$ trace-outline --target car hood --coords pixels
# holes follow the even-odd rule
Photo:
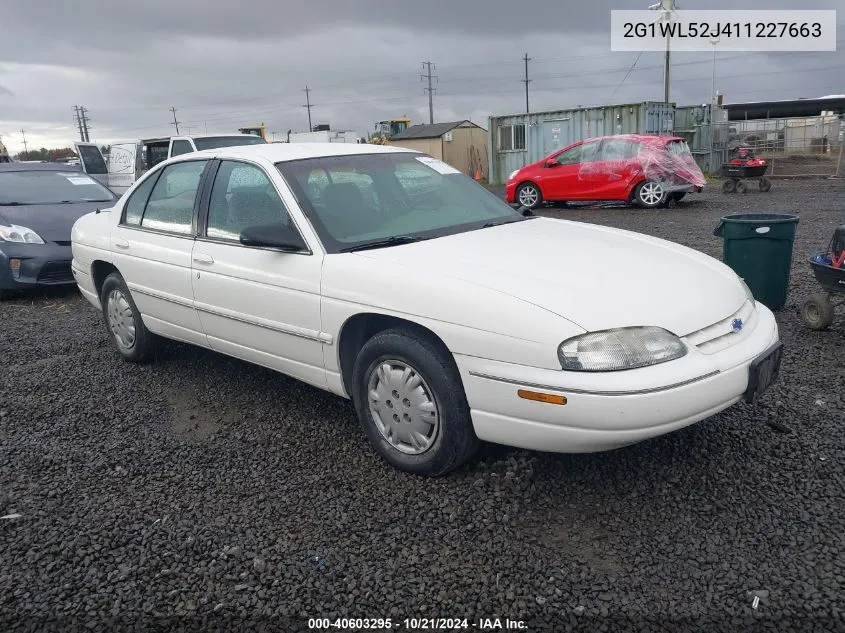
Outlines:
[[[735,314],[747,297],[734,272],[719,261],[695,250],[674,243],[619,229],[548,218],[536,218],[528,221],[468,232],[407,245],[360,252],[358,256],[417,270],[423,276],[443,276],[481,286],[519,299],[552,312],[589,331],[630,326],[659,326],[682,337]]]
[[[70,241],[72,227],[75,221],[88,213],[101,209],[109,208],[114,205],[114,201],[101,201],[78,203],[39,205],[0,206],[0,222],[7,225],[12,224],[26,227],[34,231],[46,241],[54,242],[59,241]]]

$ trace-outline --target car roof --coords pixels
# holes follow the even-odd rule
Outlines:
[[[269,143],[211,149],[182,155],[179,157],[213,156],[219,158],[242,158],[263,159],[272,162],[281,162],[312,158],[365,154],[421,153],[401,147],[350,143]]]
[[[39,162],[35,163],[0,163],[0,172],[31,171],[81,171],[80,165],[71,165],[63,163],[53,162],[44,163]]]
[[[613,139],[628,140],[648,143],[674,141],[681,141],[686,140],[682,137],[671,135],[660,135],[638,134],[621,134],[619,135],[609,135],[584,139],[581,139],[585,142],[588,141],[592,141]]]

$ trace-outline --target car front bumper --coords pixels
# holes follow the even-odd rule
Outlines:
[[[692,348],[686,358],[645,369],[575,376],[568,372],[526,367],[466,356],[456,355],[470,407],[475,432],[481,440],[531,450],[566,453],[585,453],[612,450],[675,431],[710,417],[742,400],[749,383],[749,367],[757,357],[779,341],[778,329],[773,313],[758,302],[756,327],[733,346],[712,354],[704,354]],[[566,405],[549,404],[519,398],[518,389],[566,396]],[[580,380],[577,390],[571,387],[576,378]]]
[[[40,287],[72,285],[76,283],[71,270],[72,251],[71,246],[53,243],[41,244],[28,244],[3,241],[0,245],[0,290],[26,290]],[[19,274],[14,276],[9,262],[15,259],[20,260]]]
[[[505,186],[505,201],[510,204],[514,204],[517,202],[516,197],[516,181],[508,181]]]

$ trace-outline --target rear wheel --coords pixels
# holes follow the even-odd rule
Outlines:
[[[831,325],[834,319],[834,306],[830,302],[827,294],[817,293],[812,295],[805,303],[802,308],[802,317],[806,326],[814,330],[825,330]]]
[[[728,179],[724,181],[722,187],[722,192],[728,194],[733,193],[736,189],[736,181]]]
[[[744,181],[740,181],[736,183],[736,191],[741,194],[742,194],[746,193],[748,189],[747,185]]]
[[[667,200],[667,193],[661,183],[655,180],[648,180],[641,183],[636,189],[634,196],[634,200],[640,207],[647,208],[655,208],[661,206]]]
[[[517,202],[522,206],[529,209],[533,209],[539,206],[543,200],[542,194],[537,186],[533,183],[524,183],[517,188],[516,197]]]
[[[771,188],[771,181],[767,178],[764,177],[759,180],[758,186],[759,184],[759,190],[763,192],[768,192]]]
[[[146,329],[138,310],[122,276],[116,272],[112,272],[106,279],[103,284],[100,297],[104,320],[113,341],[120,354],[129,362],[142,363],[149,361],[154,354],[156,343],[155,336]]]
[[[432,477],[443,475],[459,467],[474,455],[480,443],[473,429],[469,408],[457,368],[451,355],[428,336],[410,328],[395,328],[377,334],[366,343],[357,357],[353,373],[353,399],[359,419],[370,442],[380,455],[395,468],[417,475]]]

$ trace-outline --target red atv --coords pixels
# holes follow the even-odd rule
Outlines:
[[[756,158],[753,150],[750,146],[742,145],[733,150],[730,162],[721,166],[721,176],[726,179],[722,187],[723,193],[731,193],[736,192],[745,193],[749,187],[745,180],[757,180],[760,191],[767,192],[771,189],[771,182],[765,175],[768,169],[767,160],[760,158]]]

